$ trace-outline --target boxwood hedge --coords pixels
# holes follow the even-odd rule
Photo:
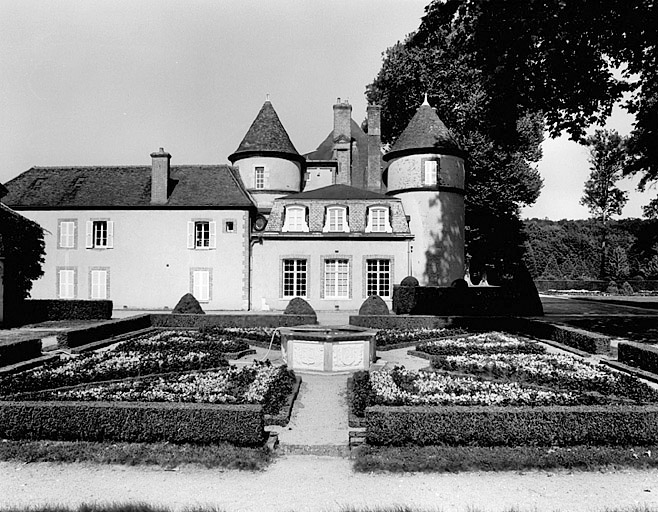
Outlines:
[[[101,402],[0,402],[0,438],[16,440],[108,441],[133,442],[159,442],[207,444],[225,442],[242,446],[255,446],[264,444],[265,438],[263,411],[261,405],[228,405],[173,403]]]
[[[41,339],[27,339],[13,342],[0,343],[0,367],[11,365],[21,362],[40,357],[41,355],[42,343]]]
[[[620,362],[649,372],[658,374],[658,347],[635,342],[620,342],[618,345],[618,361]]]
[[[376,406],[366,408],[366,435],[368,443],[374,445],[442,445],[514,446],[532,445],[549,446],[596,445],[648,445],[658,442],[658,406],[628,406],[621,406],[483,407],[469,407],[461,406],[439,407],[401,406],[394,407]]]

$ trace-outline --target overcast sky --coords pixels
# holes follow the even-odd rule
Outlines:
[[[151,152],[163,147],[172,154],[172,163],[227,163],[268,95],[300,154],[315,149],[332,128],[332,106],[338,97],[347,98],[353,106],[353,118],[360,123],[365,116],[365,86],[373,80],[381,65],[381,53],[418,27],[427,0],[344,0],[330,1],[292,0],[92,0],[0,0],[0,182],[6,182],[32,166],[99,165],[149,165]],[[561,139],[546,142],[540,170],[546,184],[537,205],[524,211],[524,215],[555,219],[588,217],[587,210],[578,203],[587,174],[586,149]],[[641,209],[657,192],[642,195],[634,194],[623,216],[641,217]],[[626,134],[630,129],[630,118],[619,114],[612,125]]]

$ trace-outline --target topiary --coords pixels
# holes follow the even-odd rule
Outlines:
[[[179,301],[176,305],[172,312],[174,314],[205,314],[199,303],[195,297],[190,293],[186,293],[188,294],[183,295]]]
[[[316,315],[316,313],[312,307],[308,302],[301,298],[295,296],[288,304],[283,314],[290,315]]]
[[[626,296],[632,295],[634,294],[634,290],[632,286],[628,283],[630,282],[625,281],[622,285],[620,292],[623,295],[628,295]]]
[[[608,285],[605,292],[611,295],[617,295],[620,293],[617,285],[615,281],[611,280]]]
[[[370,295],[362,304],[359,310],[359,315],[389,315],[389,309],[384,300],[380,296],[376,295]]]
[[[403,286],[415,287],[419,286],[419,282],[415,277],[411,276],[407,276],[402,280],[400,285]]]
[[[466,280],[462,278],[461,278],[454,280],[451,284],[451,288],[460,289],[464,289],[468,288],[468,284]]]

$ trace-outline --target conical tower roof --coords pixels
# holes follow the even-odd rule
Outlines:
[[[414,116],[388,153],[383,157],[385,161],[402,156],[422,152],[440,153],[462,155],[463,151],[449,130],[425,98],[425,102],[420,106]]]
[[[296,160],[303,160],[292,143],[288,135],[270,101],[266,100],[250,127],[238,148],[229,158],[232,163],[239,159],[257,154],[269,153],[275,156]]]

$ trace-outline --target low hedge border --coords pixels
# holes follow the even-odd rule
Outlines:
[[[72,354],[77,354],[95,350],[127,340],[134,338],[132,337],[158,332],[159,329],[150,327],[138,330],[96,341],[69,349]]]
[[[637,377],[651,382],[658,383],[658,374],[643,370],[617,361],[609,360],[602,360],[601,363],[620,371],[625,372],[632,375]]]
[[[69,348],[80,347],[101,340],[114,337],[134,331],[145,329],[151,326],[151,315],[144,314],[127,318],[109,321],[78,329],[74,329],[58,334],[57,338],[59,346]]]
[[[20,325],[63,320],[108,320],[112,317],[113,303],[109,300],[82,300],[60,299],[26,299],[14,305],[12,309],[12,322],[7,322],[14,325]]]
[[[641,343],[628,341],[630,342],[619,342],[618,347],[618,354],[617,358],[619,362],[627,365],[641,369],[654,374],[658,374],[658,347]]]
[[[0,344],[0,367],[10,366],[25,361],[41,357],[42,353],[42,343],[41,339],[26,339],[17,341]]]
[[[12,365],[6,366],[0,368],[0,377],[3,376],[29,370],[45,364],[52,361],[59,359],[60,356],[57,354],[50,354],[31,359],[17,363]]]
[[[266,314],[227,314],[223,315],[211,314],[200,315],[186,314],[175,314],[151,314],[151,325],[155,327],[164,328],[196,328],[217,326],[226,327],[285,327],[309,324],[317,324],[317,315]]]
[[[529,407],[461,406],[439,407],[401,406],[396,407],[376,406],[366,408],[366,434],[368,445],[443,445],[512,446],[535,445],[539,446],[614,445],[652,444],[658,442],[658,406],[629,406],[577,406]]]
[[[158,442],[212,444],[224,442],[241,446],[262,446],[266,439],[262,407],[258,405],[226,405],[175,403],[101,402],[0,402],[0,438],[15,440],[107,441],[136,442]]]
[[[265,414],[264,420],[266,425],[270,426],[271,425],[284,426],[288,425],[292,413],[292,409],[299,392],[302,380],[302,378],[297,375],[295,379],[295,383],[293,385],[293,389],[291,393],[277,415],[273,415]]]

